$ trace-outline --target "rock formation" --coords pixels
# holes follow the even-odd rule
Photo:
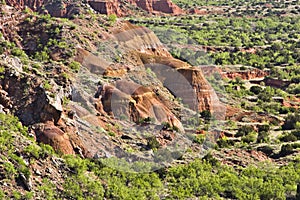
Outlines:
[[[200,68],[194,67],[189,66],[188,64],[181,61],[173,58],[159,57],[155,57],[151,60],[147,59],[148,55],[142,55],[144,64],[150,67],[156,73],[158,78],[163,82],[164,86],[168,88],[175,96],[182,99],[183,103],[189,105],[189,108],[196,111],[200,111],[209,110],[212,112],[217,111],[221,112],[225,112],[223,105],[219,101],[217,96],[213,89],[205,78]]]
[[[66,154],[73,154],[78,153],[88,157],[87,151],[81,141],[76,134],[76,127],[72,125],[67,126],[62,120],[62,115],[63,111],[61,98],[62,99],[65,93],[60,89],[61,87],[53,83],[53,93],[55,90],[55,96],[51,95],[48,91],[46,91],[40,78],[29,75],[23,71],[23,67],[21,61],[17,58],[11,58],[3,56],[1,59],[5,70],[2,73],[0,81],[0,102],[4,111],[11,112],[17,116],[24,125],[28,126],[32,126],[36,136],[37,141],[53,146],[55,150],[59,151]]]
[[[104,110],[108,113],[112,113],[116,118],[124,117],[138,123],[146,119],[150,119],[154,122],[162,123],[167,121],[172,127],[176,127],[183,131],[183,128],[181,123],[174,115],[160,100],[155,94],[155,93],[148,88],[144,87],[133,82],[121,80],[116,82],[115,87],[107,85],[103,86],[99,91],[101,94],[101,98]]]
[[[119,29],[112,30],[113,34],[110,39],[118,42],[119,46],[118,48],[122,50],[126,49],[127,50],[122,52],[124,57],[128,56],[131,62],[136,61],[134,62],[135,68],[143,66],[151,69],[162,83],[174,96],[183,100],[183,103],[189,105],[189,108],[196,111],[200,111],[207,110],[214,111],[218,110],[224,112],[223,107],[219,101],[217,96],[213,89],[205,78],[200,68],[193,67],[186,63],[177,59],[174,59],[162,44],[153,32],[146,28],[133,25],[129,23],[124,23],[117,28]],[[80,54],[85,58],[80,58],[84,66],[94,73],[99,70],[99,74],[104,74],[108,68],[108,64],[91,54],[88,53],[82,54]]]
[[[130,14],[132,11],[128,7],[128,3],[132,6],[136,6],[150,13],[164,13],[176,15],[184,13],[177,5],[171,2],[171,0],[132,0],[126,3],[126,2],[118,0],[89,0],[88,3],[93,9],[102,14],[110,15],[115,14],[118,16],[122,16]],[[43,12],[49,13],[51,16],[58,17],[69,17],[74,14],[74,10],[79,10],[75,8],[78,2],[74,1],[56,1],[54,2],[50,0],[23,0],[19,1],[13,0],[6,0],[7,5],[13,6],[18,9],[24,9],[26,6],[34,11]]]
[[[223,77],[230,78],[228,79],[233,79],[237,77],[239,77],[243,79],[244,80],[249,80],[258,78],[262,78],[268,75],[268,72],[254,68],[255,69],[240,71],[231,71],[223,73]]]
[[[176,15],[182,14],[183,12],[177,5],[171,2],[171,0],[131,0],[127,2],[134,6],[136,6],[150,13],[164,13]],[[89,0],[88,2],[91,6],[91,7],[97,11],[102,14],[115,14],[119,16],[127,15],[131,12],[127,9],[121,9],[121,7],[126,7],[126,3],[122,2],[118,0],[111,0],[107,1],[103,0]]]
[[[171,128],[163,131],[173,131],[172,127],[184,133],[181,117],[188,118],[189,114],[204,110],[217,111],[221,105],[211,87],[205,79],[200,69],[173,58],[154,33],[148,29],[133,25],[127,22],[118,22],[107,31],[98,26],[98,34],[103,35],[101,43],[94,38],[86,39],[97,48],[81,46],[78,38],[72,38],[83,28],[87,28],[80,18],[73,21],[78,23],[77,29],[70,29],[66,26],[61,26],[61,35],[55,35],[59,41],[63,35],[65,42],[75,43],[69,46],[78,52],[76,58],[66,58],[70,64],[74,59],[82,64],[80,73],[72,73],[70,67],[55,62],[41,62],[41,66],[35,68],[31,67],[37,61],[30,61],[28,68],[24,67],[20,59],[8,56],[4,56],[0,61],[5,70],[0,74],[4,77],[0,80],[0,102],[4,112],[9,111],[18,117],[23,124],[31,127],[35,134],[37,141],[52,145],[56,150],[66,154],[80,154],[87,157],[96,155],[100,149],[108,154],[119,155],[125,152],[119,150],[120,144],[110,140],[107,134],[122,135],[121,131],[116,128],[116,124],[121,123],[130,134],[134,125],[138,129],[146,122],[150,122],[153,129],[150,133],[157,134],[166,122]],[[4,29],[8,36],[3,38],[4,40],[19,41],[20,47],[29,54],[38,52],[37,45],[26,46],[37,37],[42,41],[49,39],[47,34],[38,34],[47,32],[41,22],[36,28],[33,20],[39,21],[34,17],[31,24],[22,23],[19,27],[18,20],[14,20],[18,29]],[[70,98],[68,106],[63,105],[63,99]],[[167,142],[172,142],[174,138],[166,135],[161,138],[169,138]],[[113,149],[117,149],[115,153],[111,153]],[[103,86],[97,89],[97,84]],[[46,83],[52,87],[45,87]],[[185,114],[180,115],[183,109]],[[10,37],[13,33],[16,37]],[[105,48],[98,46],[103,44]],[[102,53],[99,49],[104,49]],[[67,32],[71,34],[62,34]],[[161,141],[162,145],[165,141]]]
[[[20,10],[22,9],[29,8],[34,11],[39,12],[49,13],[51,16],[58,17],[69,17],[73,15],[74,14],[78,14],[78,9],[80,8],[76,8],[77,2],[73,2],[57,1],[54,2],[50,0],[23,0],[19,1],[13,0],[6,0],[7,5],[12,6]]]
[[[110,15],[112,14],[116,14],[118,16],[122,16],[123,14],[122,10],[120,8],[120,4],[118,0],[90,0],[88,2],[92,8],[102,14]]]

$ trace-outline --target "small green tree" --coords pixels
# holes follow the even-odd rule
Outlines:
[[[260,86],[252,86],[250,89],[251,92],[257,95],[261,93],[263,90]]]
[[[251,126],[243,126],[239,128],[237,133],[236,136],[237,137],[245,136],[249,134],[254,131],[254,128]]]
[[[112,23],[113,24],[117,21],[117,17],[116,14],[112,14],[108,16],[108,21]]]
[[[205,119],[206,120],[210,120],[212,116],[211,112],[209,110],[205,110],[200,113],[201,117]]]

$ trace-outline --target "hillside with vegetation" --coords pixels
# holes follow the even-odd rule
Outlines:
[[[110,1],[105,4],[94,1],[15,1],[7,0],[0,3],[0,199],[242,199],[260,199],[264,200],[281,199],[300,200],[300,25],[299,1],[267,1],[260,2],[252,0],[230,1],[175,0],[171,1],[144,1]]]

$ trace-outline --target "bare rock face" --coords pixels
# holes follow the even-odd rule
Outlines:
[[[115,86],[109,85],[105,85],[99,88],[97,97],[100,95],[104,111],[112,115],[116,118],[126,118],[138,123],[146,119],[150,119],[155,122],[158,123],[168,122],[172,127],[176,127],[183,131],[181,122],[174,115],[160,100],[153,91],[146,87],[142,86],[130,81],[121,80],[116,82]]]
[[[134,6],[136,6],[150,13],[164,13],[176,15],[182,14],[183,12],[177,5],[171,2],[171,0],[131,0],[126,3],[122,1],[118,0],[89,0],[88,3],[92,8],[102,14],[106,14],[108,15],[115,14],[118,16],[123,16],[132,13],[132,9],[128,8],[128,3]],[[44,12],[48,13],[52,16],[57,17],[68,17],[74,14],[74,10],[79,10],[75,8],[78,2],[74,1],[62,1],[40,0],[23,0],[19,1],[15,0],[6,0],[7,5],[13,6],[17,9],[23,9],[26,7],[38,12]]]
[[[225,108],[221,103],[218,98],[215,92],[208,82],[205,78],[200,68],[194,67],[189,66],[188,64],[176,59],[159,56],[154,57],[145,54],[141,54],[142,59],[145,65],[151,68],[156,74],[158,78],[162,81],[163,85],[171,91],[177,98],[181,98],[184,104],[189,105],[189,108],[196,111],[201,111],[208,110],[212,112],[218,111],[223,112]]]
[[[122,16],[123,14],[122,10],[120,8],[120,4],[118,0],[103,1],[95,0],[90,0],[88,2],[92,8],[102,14],[108,14],[106,15],[116,14],[118,16]]]
[[[138,63],[150,68],[155,73],[157,77],[163,84],[174,96],[182,99],[184,104],[188,104],[190,109],[197,111],[209,110],[213,112],[218,111],[223,112],[225,108],[220,102],[216,94],[213,89],[205,78],[200,68],[190,66],[190,65],[182,61],[173,58],[153,32],[146,28],[132,25],[127,22],[119,32],[114,32],[114,38],[123,46],[133,51],[129,53],[138,52],[141,63]]]
[[[171,2],[171,0],[131,0],[127,2],[134,6],[136,6],[150,13],[164,13],[176,15],[182,14],[183,12],[177,5]],[[102,14],[116,14],[117,16],[121,16],[130,14],[132,12],[128,9],[120,9],[126,6],[122,1],[118,0],[102,1],[104,0],[89,0],[88,2],[91,6],[91,7],[97,11]]]
[[[6,0],[6,2],[7,4],[16,8],[21,9],[25,7],[26,6],[34,10],[36,10],[40,8],[45,2],[45,0],[20,0],[22,1],[14,0]]]
[[[183,13],[182,9],[177,6],[177,5],[173,3],[169,0],[156,0],[158,1],[153,1],[153,9],[154,11],[158,11],[163,13],[167,13],[175,15],[178,15]]]
[[[249,80],[257,78],[262,78],[268,75],[268,73],[262,70],[256,69],[250,69],[252,70],[247,70],[236,72],[226,72],[222,75],[227,78],[232,79],[239,77],[243,79],[244,80]]]
[[[71,144],[69,136],[56,126],[55,127],[54,123],[49,121],[44,124],[42,124],[36,125],[35,132],[37,140],[37,141],[42,143],[51,145],[56,151],[59,151],[64,154],[75,154],[75,152]]]
[[[152,32],[149,28],[134,25],[128,22],[124,23],[119,27],[111,31],[113,32],[112,39],[118,41],[122,47],[122,48],[131,53],[134,51],[140,52],[152,55],[169,57],[173,57],[171,55],[157,37],[154,32]]]
[[[76,2],[72,2],[66,3],[62,1],[54,1],[54,2],[50,0],[19,0],[21,1],[13,0],[6,0],[7,5],[14,7],[19,10],[21,10],[27,7],[37,12],[43,12],[48,13],[52,16],[57,17],[69,17],[73,14],[77,14],[76,13],[78,9],[76,9]]]
[[[89,153],[84,146],[81,139],[79,137],[76,133],[77,132],[76,127],[67,126],[63,124],[60,126],[55,125],[53,122],[49,121],[46,121],[48,122],[36,124],[33,126],[37,141],[42,143],[51,145],[56,151],[65,154],[78,154],[82,156],[83,157],[90,157]]]

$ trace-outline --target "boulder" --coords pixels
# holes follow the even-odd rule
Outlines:
[[[55,126],[53,122],[50,121],[43,124],[37,124],[34,126],[34,130],[36,135],[37,141],[42,143],[51,145],[55,150],[65,154],[75,154],[75,152],[71,143],[70,140],[69,136],[56,126]]]

